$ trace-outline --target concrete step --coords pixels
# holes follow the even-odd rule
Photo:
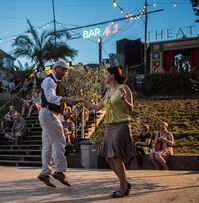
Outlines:
[[[28,127],[26,128],[35,128],[35,127],[39,128],[40,127],[41,128],[39,123],[37,124],[28,123],[26,126]]]
[[[32,114],[31,116],[27,118],[26,115],[22,117],[26,120],[30,120],[37,119],[38,121],[38,114]]]
[[[4,132],[0,132],[0,140],[1,138],[0,147],[0,165],[19,166],[41,166],[41,161],[42,139],[42,130],[39,123],[38,116],[33,114],[31,117],[27,119],[25,118],[27,125],[26,135],[16,144],[12,141],[10,141],[4,138]],[[66,152],[65,154],[67,158],[69,167],[81,167],[81,155],[79,154],[80,150],[80,146],[76,143],[72,146],[66,146]],[[88,135],[90,131],[95,125],[94,120],[96,119],[91,117],[89,121],[84,127],[85,137]],[[10,128],[4,131],[6,132],[10,132]],[[101,116],[101,113],[98,113],[97,118]],[[78,131],[79,134],[82,131]],[[71,157],[70,154],[74,154]]]
[[[17,145],[29,145],[33,144],[34,145],[42,145],[42,140],[41,139],[39,140],[21,140],[17,142]]]
[[[41,167],[42,164],[41,161],[21,161],[17,160],[19,161],[11,160],[0,160],[0,165],[5,166],[37,166]]]
[[[37,119],[35,120],[26,120],[26,124],[39,124],[39,120]]]
[[[26,132],[26,136],[35,135],[42,135],[42,130],[31,130]]]
[[[38,141],[42,139],[41,137],[43,136],[40,134],[34,133],[31,135],[26,135],[21,138],[21,141],[28,140],[38,140]],[[9,140],[4,137],[2,137],[0,144],[1,145],[8,143],[13,143],[16,141]]]
[[[9,149],[13,150],[24,149],[28,150],[30,149],[34,150],[33,149],[41,150],[42,148],[42,146],[37,144],[33,145],[34,144],[28,145],[20,145],[22,144],[18,145],[13,144],[11,145],[1,145],[1,149],[5,149],[3,150]]]
[[[29,142],[29,143],[33,142],[31,143],[41,142],[42,140],[41,134],[37,135],[33,134],[34,135],[27,135],[21,138],[22,139],[18,141],[18,143]],[[0,143],[1,147],[2,145],[6,145],[10,144],[11,145],[15,144],[15,141],[9,140],[3,137],[2,138]]]
[[[38,131],[42,131],[42,129],[39,125],[39,127],[31,127],[26,129],[27,132]]]
[[[28,155],[14,154],[10,154],[2,155],[1,153],[0,157],[0,161],[6,160],[15,161],[41,161],[41,155]]]
[[[27,135],[22,138],[22,140],[42,140],[42,138],[41,134],[37,134],[39,135],[35,134],[33,135]]]
[[[15,154],[26,155],[41,155],[41,150],[39,149],[34,149],[36,150],[32,149],[25,150],[27,149],[23,150],[25,149],[19,149],[15,150],[11,149],[0,149],[0,154],[5,155]]]

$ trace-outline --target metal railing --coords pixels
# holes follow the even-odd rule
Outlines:
[[[10,105],[14,105],[16,109],[20,108],[21,106],[21,96],[23,96],[24,91],[31,82],[33,82],[33,80],[31,80],[29,84],[19,90],[19,91],[6,101],[5,102],[0,108],[0,122],[3,118],[3,117],[9,110]],[[17,85],[14,90],[15,90],[19,87]]]

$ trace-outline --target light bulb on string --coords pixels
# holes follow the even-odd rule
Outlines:
[[[129,14],[127,12],[125,16],[127,19],[129,16]]]
[[[113,6],[116,7],[118,6],[115,0],[113,2]]]

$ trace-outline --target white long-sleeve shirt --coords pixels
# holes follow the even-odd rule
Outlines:
[[[51,77],[46,77],[43,81],[41,85],[41,87],[44,91],[45,96],[48,102],[53,104],[60,105],[60,101],[62,97],[63,96],[58,96],[56,95],[56,91],[57,85]],[[52,74],[56,82],[61,81],[59,80],[58,80],[54,71],[52,71]]]

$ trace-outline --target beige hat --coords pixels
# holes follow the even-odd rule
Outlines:
[[[68,69],[69,67],[65,64],[66,63],[62,61],[58,61],[53,64],[53,68],[57,67],[64,68]]]

